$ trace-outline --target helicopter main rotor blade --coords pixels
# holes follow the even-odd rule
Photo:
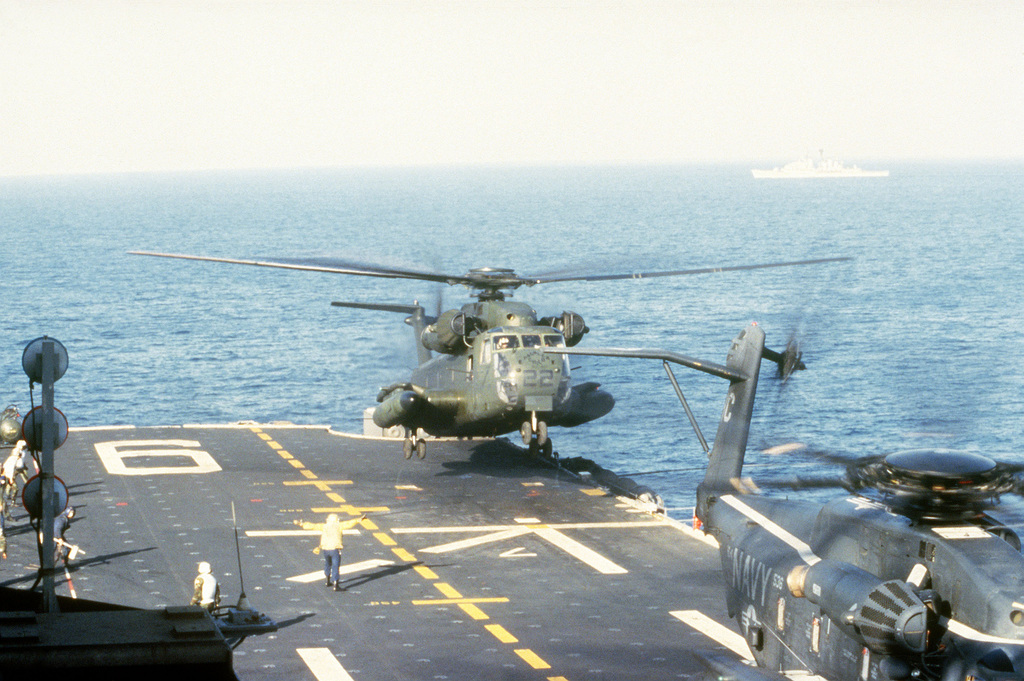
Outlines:
[[[465,278],[437,273],[381,267],[373,265],[352,264],[326,259],[298,259],[252,260],[142,251],[129,251],[129,254],[179,259],[286,269],[385,278],[423,280],[451,284],[465,283]]]
[[[424,313],[424,308],[419,305],[391,304],[366,303],[338,301],[332,301],[331,306],[368,310],[393,312],[409,314]]]
[[[638,279],[724,272],[808,265],[848,261],[853,259],[849,257],[836,257],[819,259],[748,265],[700,268],[683,270],[645,272],[622,274],[590,274],[538,277],[533,278],[534,283],[548,283],[566,281],[599,281],[629,279]]]

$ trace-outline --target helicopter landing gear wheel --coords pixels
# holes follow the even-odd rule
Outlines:
[[[552,458],[553,447],[552,443],[550,439],[545,439],[543,443],[539,446],[541,455],[545,458]]]
[[[412,454],[414,449],[414,440],[410,437],[405,437],[403,444],[403,452],[405,459],[411,459]]]
[[[528,455],[531,457],[535,457],[539,456],[541,448],[538,443],[536,438],[532,438],[528,444]]]
[[[547,430],[547,426],[546,422],[538,421],[536,429],[536,434],[537,440],[539,445],[543,446],[549,442]]]
[[[416,454],[418,459],[423,460],[426,454],[426,443],[424,439],[421,438],[416,440],[415,447]]]
[[[532,424],[528,421],[522,424],[520,431],[524,445],[530,445],[534,435],[533,430]]]

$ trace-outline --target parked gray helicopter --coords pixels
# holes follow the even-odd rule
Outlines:
[[[735,617],[759,668],[709,654],[709,666],[719,680],[778,681],[782,671],[803,670],[832,681],[924,680],[945,681],[999,681],[1024,678],[1024,560],[1018,535],[986,511],[1004,493],[1022,494],[1021,468],[968,452],[913,450],[848,462],[845,478],[795,481],[793,487],[841,485],[852,493],[823,504],[750,493],[755,487],[741,477],[765,337],[762,328],[752,324],[733,341],[725,366],[660,351],[569,349],[565,353],[655,358],[682,364],[731,381],[703,482],[697,488],[695,522],[719,542],[729,615]]]

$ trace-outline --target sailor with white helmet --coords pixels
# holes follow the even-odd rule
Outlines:
[[[2,479],[4,502],[4,512],[10,520],[10,508],[13,504],[18,490],[18,477],[23,483],[28,481],[28,465],[26,459],[30,458],[25,440],[19,440],[6,459],[0,467],[0,473]]]
[[[194,582],[194,592],[190,604],[195,605],[199,605],[212,612],[220,603],[220,590],[218,582],[212,573],[211,565],[206,561],[198,563],[198,574]]]

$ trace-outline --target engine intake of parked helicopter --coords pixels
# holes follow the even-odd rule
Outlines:
[[[803,597],[820,606],[823,612],[846,629],[872,651],[881,654],[914,652],[923,653],[927,645],[928,608],[909,585],[899,580],[884,581],[872,574],[852,564],[826,559],[811,565],[798,565],[787,576],[787,586],[794,596]]]

